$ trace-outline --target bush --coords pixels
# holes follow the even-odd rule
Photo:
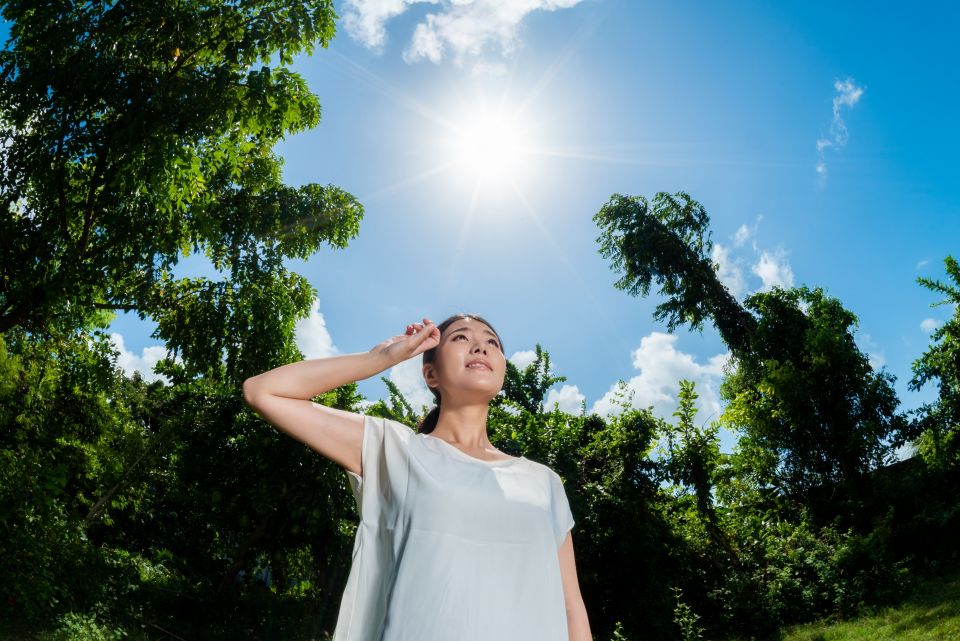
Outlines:
[[[709,596],[722,611],[725,624],[740,632],[765,633],[763,620],[774,626],[826,617],[846,617],[865,604],[882,600],[902,591],[909,577],[904,564],[891,562],[889,545],[890,531],[889,517],[883,520],[868,535],[859,535],[850,530],[843,532],[831,527],[816,528],[804,514],[798,524],[776,519],[773,512],[746,520],[738,533],[740,549],[738,562]]]
[[[61,616],[59,620],[59,627],[53,637],[54,641],[119,641],[127,636],[127,632],[120,628],[114,628],[107,625],[98,623],[95,615],[71,612]]]

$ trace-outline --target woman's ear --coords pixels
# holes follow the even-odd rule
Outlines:
[[[433,388],[437,383],[434,371],[433,364],[427,363],[422,366],[422,371],[424,379],[428,387]]]

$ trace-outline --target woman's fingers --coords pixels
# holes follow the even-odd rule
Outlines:
[[[414,340],[409,344],[413,351],[413,355],[424,351],[424,343],[433,338],[438,342],[440,333],[434,324],[424,317],[424,323],[413,323],[407,326],[407,336],[411,336]]]
[[[435,344],[439,344],[440,333],[438,329],[426,316],[423,323],[412,323],[407,325],[405,329],[405,333],[396,338],[414,339],[408,342],[404,349],[409,355],[407,359],[435,346],[434,344],[428,347],[424,345],[431,338],[435,339]]]
[[[424,318],[424,323],[411,323],[406,326],[406,334],[411,335],[425,329],[429,326],[433,326],[433,323],[428,320],[430,319]]]
[[[417,333],[419,334],[420,342],[421,343],[428,339],[434,332],[435,327],[431,324],[427,325],[417,324]]]

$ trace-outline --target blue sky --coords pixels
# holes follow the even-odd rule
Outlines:
[[[294,64],[323,104],[321,124],[278,145],[288,184],[333,183],[355,194],[366,208],[359,237],[344,251],[326,250],[293,268],[307,276],[319,294],[315,312],[302,324],[298,339],[308,356],[364,351],[426,315],[437,322],[453,312],[474,311],[489,318],[503,338],[507,353],[522,365],[538,341],[550,353],[557,373],[569,377],[550,397],[571,410],[583,397],[589,410],[610,411],[609,395],[619,378],[628,382],[636,403],[667,417],[673,410],[680,376],[697,380],[704,422],[721,409],[716,395],[726,350],[714,329],[668,335],[651,317],[658,298],[637,299],[612,287],[617,277],[597,251],[594,214],[615,193],[653,197],[656,192],[685,190],[706,208],[725,282],[740,297],[774,284],[822,286],[859,317],[858,342],[876,364],[895,374],[904,409],[934,398],[934,389],[909,393],[910,365],[927,346],[931,329],[953,311],[915,282],[918,276],[944,278],[943,257],[960,255],[960,185],[954,152],[960,145],[956,121],[958,53],[951,42],[958,10],[944,3],[718,3],[606,0],[476,0],[472,3],[338,1],[338,34],[330,46]],[[128,368],[152,362],[161,352],[148,324],[126,315],[114,323]],[[427,400],[412,360],[389,373],[413,399]],[[379,399],[386,388],[376,377],[360,383],[364,394]],[[200,260],[184,260],[181,274],[209,273]]]

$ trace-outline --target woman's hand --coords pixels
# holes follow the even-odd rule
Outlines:
[[[386,340],[373,347],[370,352],[386,359],[390,362],[399,363],[437,346],[440,339],[440,331],[429,319],[424,318],[422,323],[413,323],[407,326],[405,334],[397,335]]]

